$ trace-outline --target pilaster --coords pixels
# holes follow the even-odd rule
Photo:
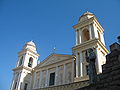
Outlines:
[[[46,75],[46,82],[45,86],[47,87],[49,83],[48,82],[48,70],[47,68]]]
[[[76,45],[78,45],[78,30],[76,30]]]
[[[42,71],[40,71],[40,80],[39,85],[40,83],[39,87],[41,87],[42,75]]]
[[[97,51],[95,51],[96,53],[96,57],[97,55],[96,60],[96,66],[98,73],[102,73],[102,67],[100,61],[99,53],[98,46],[95,50]]]
[[[74,69],[74,58],[72,61],[72,82],[74,82],[74,72],[75,74]]]
[[[76,77],[79,77],[79,72],[78,69],[79,71],[78,67],[79,69],[79,65],[78,61],[79,63],[78,58],[78,53],[76,53]]]
[[[101,35],[101,40],[104,45],[105,45],[105,43],[103,33],[99,34]]]
[[[79,28],[79,44],[83,43],[82,42],[82,32]]]
[[[66,64],[64,64],[64,68],[63,79],[63,84],[67,83],[65,82],[66,78],[65,79],[66,75]]]
[[[80,52],[80,77],[83,77],[83,59],[82,52]]]
[[[94,38],[97,38],[98,40],[98,34],[97,29],[95,25],[95,22],[94,24],[93,22],[92,27],[94,34]]]
[[[35,90],[36,86],[36,71],[34,74],[34,82],[33,87]]]
[[[58,81],[57,83],[58,75],[58,66],[56,66],[55,77],[55,85],[57,85]]]
[[[92,24],[88,25],[89,29],[89,34],[91,40],[93,36],[92,37],[92,32],[91,25]]]

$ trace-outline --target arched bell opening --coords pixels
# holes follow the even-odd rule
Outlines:
[[[82,42],[84,42],[90,40],[89,30],[88,29],[84,29],[82,32]]]
[[[32,67],[33,62],[33,58],[31,57],[29,58],[28,67]]]

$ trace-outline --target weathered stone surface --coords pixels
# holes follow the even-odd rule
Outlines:
[[[117,43],[112,43],[114,44],[110,45],[110,50],[112,51],[116,50],[120,50],[120,45]]]
[[[89,85],[89,81],[88,80],[86,81],[76,82],[74,83],[61,85],[57,86],[54,86],[52,87],[53,86],[45,88],[35,89],[36,90],[75,90],[75,89],[84,87]]]
[[[120,90],[120,59],[119,61],[120,57],[119,59],[120,55],[120,45],[116,43],[110,46],[111,53],[106,56],[107,61],[106,64],[105,64],[101,67],[103,67],[103,73],[99,75],[98,74],[98,79],[99,79],[97,83],[97,84],[91,86],[90,84],[89,86],[77,89],[78,90]]]

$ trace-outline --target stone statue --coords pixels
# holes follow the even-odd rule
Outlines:
[[[117,37],[119,44],[120,42],[120,36]]]
[[[86,61],[87,61],[89,65],[88,66],[88,72],[90,83],[91,84],[95,84],[97,80],[97,76],[95,64],[96,57],[95,53],[91,47],[90,49],[86,50],[86,54],[85,52],[86,56]]]

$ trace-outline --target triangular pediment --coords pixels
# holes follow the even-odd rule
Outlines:
[[[37,67],[42,67],[50,65],[61,61],[66,60],[72,57],[72,55],[68,55],[56,54],[52,54],[49,56],[38,65]]]

